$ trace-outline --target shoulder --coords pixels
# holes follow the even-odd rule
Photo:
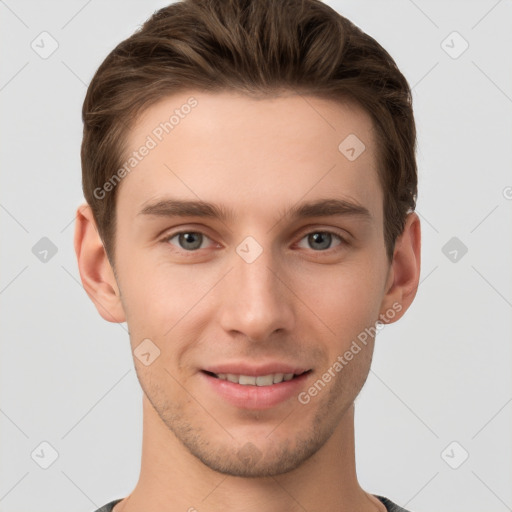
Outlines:
[[[109,503],[96,510],[95,512],[112,512],[114,506],[122,500],[123,499],[118,499],[113,501],[112,501]]]
[[[405,509],[401,507],[387,498],[382,496],[377,495],[373,495],[380,501],[385,505],[388,512],[412,512]]]

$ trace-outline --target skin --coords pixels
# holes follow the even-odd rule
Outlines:
[[[409,213],[404,231],[396,242],[392,262],[386,256],[383,229],[383,193],[377,177],[378,158],[371,118],[360,106],[289,93],[258,100],[234,93],[188,92],[167,97],[144,112],[127,136],[128,153],[140,147],[154,128],[193,95],[199,103],[118,185],[115,274],[104,250],[88,205],[77,209],[75,244],[80,274],[86,291],[105,320],[128,323],[132,351],[147,337],[160,349],[160,356],[147,367],[134,357],[135,368],[143,391],[143,446],[140,478],[131,495],[116,506],[114,512],[235,511],[385,511],[385,506],[359,486],[355,466],[354,431],[354,402],[369,374],[375,339],[370,337],[366,346],[307,404],[301,404],[295,396],[268,409],[255,411],[233,406],[208,387],[200,370],[215,362],[280,360],[312,369],[300,391],[306,391],[347,350],[360,333],[395,308],[390,324],[403,316],[416,294],[420,271],[420,224],[417,214]],[[168,196],[185,200],[204,200],[232,209],[235,214],[231,219],[139,215],[144,206]],[[284,214],[287,209],[301,202],[332,198],[345,199],[368,208],[370,218],[344,215],[294,219]],[[355,161],[349,161],[337,147],[351,132],[364,142],[366,149]],[[250,264],[239,256],[235,248],[249,235],[263,248],[259,257]],[[193,244],[174,235],[180,231],[204,233],[192,238],[201,248],[187,251]],[[320,243],[307,236],[327,230],[336,234]],[[252,463],[246,463],[241,456],[251,442]]]

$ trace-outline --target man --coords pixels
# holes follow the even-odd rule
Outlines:
[[[404,511],[389,499],[363,491],[357,481],[354,446],[354,401],[367,379],[377,332],[382,325],[400,319],[415,298],[420,272],[420,223],[414,211],[417,189],[415,150],[416,137],[409,86],[390,56],[378,43],[319,0],[185,0],[160,10],[107,57],[92,80],[83,106],[84,134],[82,149],[83,187],[87,203],[77,210],[75,246],[83,286],[105,320],[128,323],[136,371],[143,390],[143,445],[140,478],[132,494],[102,507],[100,512],[249,511]]]

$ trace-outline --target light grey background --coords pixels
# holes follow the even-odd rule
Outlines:
[[[512,123],[512,1],[341,0],[327,2],[375,38],[392,54],[412,86],[418,131],[419,195],[417,210],[421,218],[423,243],[421,282],[415,302],[402,320],[384,328],[378,336],[372,370],[356,404],[356,458],[359,480],[365,490],[390,497],[400,505],[418,512],[497,512],[512,510],[511,259],[512,163],[511,127]],[[2,58],[0,73],[2,179],[0,201],[1,244],[0,309],[2,332],[0,379],[0,512],[87,512],[130,492],[138,479],[141,444],[141,394],[130,352],[126,325],[110,324],[101,319],[81,286],[72,244],[75,208],[82,200],[79,152],[81,137],[81,106],[88,82],[107,53],[167,1],[0,0],[0,31]],[[42,263],[31,250],[42,237],[48,237],[59,251]],[[31,48],[32,41],[39,52],[49,51],[53,43],[42,31],[47,31],[59,46],[46,60]],[[469,249],[465,255],[451,247],[442,248],[454,236]],[[47,470],[39,466],[51,462],[51,448],[40,443],[48,442],[59,455]],[[469,458],[456,469],[450,468],[460,463],[467,451]],[[466,42],[470,47],[454,59]]]

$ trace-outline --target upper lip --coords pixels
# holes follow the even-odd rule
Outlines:
[[[217,374],[228,374],[252,376],[260,376],[279,373],[288,374],[292,373],[298,375],[304,373],[311,368],[279,362],[271,362],[264,364],[256,365],[242,362],[238,363],[232,363],[212,365],[202,369],[202,370]]]

